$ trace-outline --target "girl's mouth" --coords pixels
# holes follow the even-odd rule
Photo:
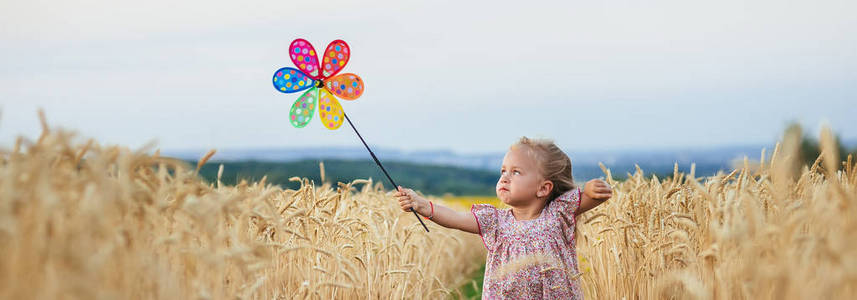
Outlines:
[[[508,189],[506,188],[502,188],[502,187],[497,190],[499,191],[508,191]]]

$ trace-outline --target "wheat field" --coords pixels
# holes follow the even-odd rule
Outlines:
[[[839,161],[832,132],[826,129],[821,132],[822,154],[812,166],[801,166],[798,161],[800,132],[791,132],[768,157],[763,150],[758,161],[746,160],[733,171],[706,178],[695,178],[692,170],[688,175],[676,172],[669,178],[646,177],[640,169],[625,182],[614,182],[609,170],[604,170],[616,191],[613,199],[578,219],[578,253],[586,296],[594,299],[857,299],[857,167],[850,156],[844,163]]]
[[[20,138],[12,148],[3,150],[0,162],[0,299],[329,299],[338,298],[405,299],[433,299],[457,296],[457,287],[467,282],[485,254],[479,237],[429,224],[431,232],[427,234],[411,214],[402,213],[391,194],[369,180],[356,180],[348,183],[315,185],[304,179],[299,190],[284,190],[261,181],[252,183],[242,182],[232,186],[201,181],[193,167],[176,160],[114,146],[101,146],[92,141],[77,144],[72,133],[50,129],[43,123],[44,132],[35,142]]]
[[[347,183],[317,184],[302,178],[299,190],[285,190],[261,180],[228,185],[221,182],[205,182],[195,173],[213,153],[204,156],[196,167],[146,149],[133,150],[82,140],[70,132],[49,128],[43,118],[43,135],[32,141],[22,137],[0,155],[0,299],[430,299],[462,297],[457,288],[470,282],[470,275],[484,263],[485,250],[478,236],[430,225],[431,233],[426,233],[410,213],[402,213],[390,193],[379,184],[359,179]],[[614,181],[609,169],[603,171],[615,190],[614,199],[578,218],[577,239],[584,291],[588,299],[857,299],[857,164],[837,160],[830,131],[822,132],[823,155],[811,166],[800,166],[796,158],[800,136],[787,136],[769,156],[762,152],[759,160],[746,160],[733,171],[702,178],[676,171],[669,179],[646,176],[641,169],[624,181]],[[458,199],[448,203],[465,211],[469,206]]]

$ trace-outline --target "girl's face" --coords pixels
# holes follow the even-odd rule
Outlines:
[[[503,202],[511,206],[521,205],[525,205],[541,197],[545,197],[550,193],[550,188],[545,187],[545,183],[550,183],[541,174],[536,160],[526,153],[526,149],[522,149],[523,145],[517,147],[513,147],[508,151],[503,160],[500,177],[496,186],[497,197]]]

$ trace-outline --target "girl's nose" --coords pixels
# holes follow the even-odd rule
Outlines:
[[[500,176],[500,182],[503,183],[508,183],[509,181],[509,176],[504,174]]]

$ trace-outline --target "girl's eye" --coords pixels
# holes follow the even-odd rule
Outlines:
[[[513,173],[517,175],[520,175],[520,171],[514,171]]]

